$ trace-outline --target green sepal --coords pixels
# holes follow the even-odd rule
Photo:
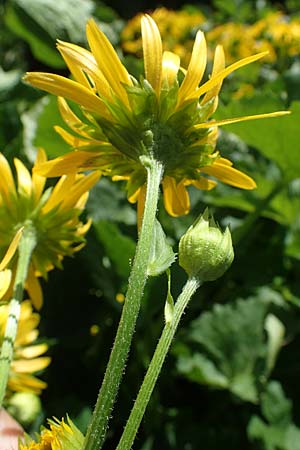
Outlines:
[[[166,236],[158,220],[156,219],[154,228],[153,233],[153,239],[151,252],[147,270],[147,274],[150,276],[157,276],[166,271],[175,260],[176,256],[172,249],[171,245],[167,241]]]
[[[170,324],[172,322],[174,314],[174,301],[171,292],[171,276],[170,269],[167,269],[166,272],[168,279],[168,289],[166,301],[164,311],[165,322],[166,324]]]

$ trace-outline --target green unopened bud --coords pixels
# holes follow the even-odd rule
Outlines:
[[[41,402],[38,396],[32,393],[26,392],[18,392],[11,396],[6,406],[9,413],[19,422],[24,426],[27,426],[33,423],[34,421],[41,412],[42,411]]]
[[[222,276],[232,263],[234,255],[230,231],[228,227],[223,232],[215,222],[214,219],[209,217],[208,208],[203,213],[181,238],[179,245],[179,264],[187,273],[191,277],[195,277],[202,281],[212,281]]]

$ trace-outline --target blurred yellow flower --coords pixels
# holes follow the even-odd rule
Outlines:
[[[50,357],[42,356],[48,349],[47,344],[36,344],[35,342],[38,337],[39,332],[37,328],[40,321],[40,317],[38,313],[33,313],[30,300],[26,300],[21,305],[21,310],[18,329],[16,339],[14,346],[14,354],[10,369],[7,388],[7,397],[10,397],[13,392],[30,392],[36,394],[40,394],[43,389],[47,386],[46,383],[35,377],[34,373],[42,370],[50,364]],[[0,347],[2,344],[3,338],[9,311],[9,304],[0,306]]]
[[[221,157],[216,148],[218,126],[241,121],[286,114],[282,112],[215,121],[210,119],[218,106],[218,95],[224,79],[235,70],[264,57],[264,52],[243,59],[225,68],[225,57],[221,46],[216,47],[211,77],[200,85],[207,65],[207,49],[205,37],[201,31],[197,32],[189,64],[186,70],[181,67],[180,58],[177,54],[162,49],[161,37],[155,21],[149,15],[143,15],[141,23],[145,78],[138,81],[128,73],[109,41],[93,20],[87,23],[87,36],[91,52],[73,44],[59,41],[58,47],[75,80],[48,73],[28,73],[24,79],[34,86],[59,96],[59,105],[62,116],[72,133],[57,126],[56,130],[76,150],[49,162],[39,164],[36,173],[52,176],[98,168],[105,175],[111,176],[113,180],[126,180],[129,202],[139,201],[138,212],[142,211],[145,193],[146,172],[142,157],[146,156],[160,161],[165,169],[162,183],[165,208],[171,216],[178,216],[188,213],[190,208],[189,197],[185,186],[192,185],[200,189],[212,189],[217,183],[205,176],[209,175],[233,186],[244,189],[253,189],[256,185],[250,177],[233,168],[231,162]],[[81,119],[69,107],[65,98],[79,104],[83,110]]]
[[[21,441],[19,445],[19,450],[81,450],[83,445],[84,436],[82,434],[70,419],[68,417],[66,423],[63,418],[60,422],[58,419],[48,420],[49,428],[43,428],[41,432],[37,437],[37,440],[34,440],[29,437],[25,437],[25,441]]]
[[[70,256],[84,246],[84,236],[90,226],[90,222],[84,224],[79,220],[79,216],[87,200],[89,190],[99,178],[99,171],[87,176],[74,174],[61,177],[57,183],[51,188],[44,190],[46,179],[36,173],[31,174],[19,159],[14,160],[17,182],[15,182],[11,169],[4,155],[0,153],[0,255],[3,259],[0,264],[0,295],[6,299],[11,297],[12,290],[16,267],[18,244],[22,235],[22,231],[26,223],[30,222],[35,230],[37,237],[37,244],[33,252],[25,287],[35,307],[40,308],[42,304],[42,291],[38,279],[41,275],[47,279],[47,272],[56,267],[62,268],[62,260],[64,256]],[[44,163],[46,159],[45,151],[39,150],[35,165]]]
[[[183,9],[177,11],[168,9],[163,6],[154,10],[150,15],[157,25],[164,42],[164,49],[175,53],[179,56],[183,67],[187,66],[189,62],[193,46],[195,36],[200,27],[206,20],[205,16],[199,10],[188,11]],[[134,54],[138,56],[142,56],[142,38],[140,30],[140,25],[143,14],[139,13],[128,21],[121,34],[122,47],[126,53]]]

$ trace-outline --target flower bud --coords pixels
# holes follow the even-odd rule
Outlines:
[[[41,402],[38,396],[32,393],[26,392],[18,392],[11,396],[6,406],[9,413],[13,415],[14,418],[24,426],[27,426],[33,423],[42,410]]]
[[[202,281],[212,281],[222,276],[232,263],[234,255],[230,231],[228,226],[223,233],[212,217],[209,217],[208,208],[203,213],[187,231],[182,237],[179,244],[179,264],[187,273],[191,277],[195,277]]]

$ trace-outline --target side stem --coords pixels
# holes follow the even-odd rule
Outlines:
[[[160,183],[163,172],[163,168],[161,164],[154,160],[150,160],[147,164],[147,186],[145,204],[142,224],[137,245],[136,252],[129,280],[128,288],[115,340],[94,411],[91,423],[88,429],[82,450],[100,450],[103,445],[108,424],[124,370],[132,339],[144,289],[147,277],[147,268],[149,259],[158,200],[159,188]]]
[[[200,285],[200,281],[194,278],[189,278],[175,304],[172,321],[165,324],[163,331],[148,369],[141,387],[128,420],[116,450],[130,450],[132,446],[139,427],[162,367],[182,315],[190,299]]]
[[[31,226],[25,226],[18,247],[18,260],[12,298],[9,304],[9,311],[0,354],[0,407],[2,404],[5,396],[7,384],[9,376],[10,367],[14,352],[14,345],[17,333],[20,311],[21,302],[23,298],[24,287],[32,254],[36,244],[36,237],[34,231]]]

